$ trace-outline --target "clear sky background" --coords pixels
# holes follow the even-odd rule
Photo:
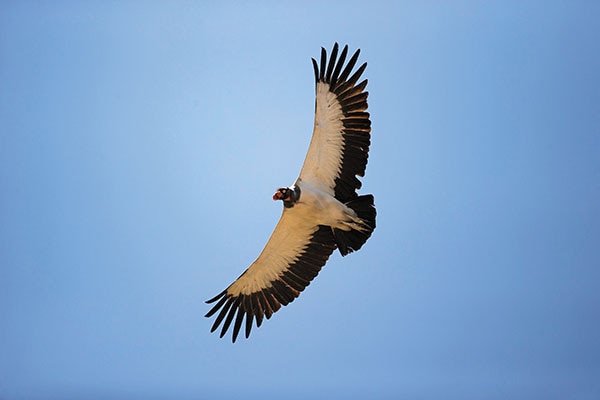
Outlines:
[[[0,385],[1,399],[228,399],[232,398],[579,399],[600,399],[600,5],[595,1],[259,2],[4,2],[0,6]],[[202,302],[228,286],[258,255],[279,218],[282,205],[270,200],[275,188],[295,182],[313,130],[314,84],[310,58],[337,42],[361,49],[361,60],[368,61],[372,146],[362,192],[375,194],[379,227],[361,251],[344,258],[337,253],[297,301],[279,311],[249,338],[234,343],[209,332],[212,321],[203,317],[210,307]]]

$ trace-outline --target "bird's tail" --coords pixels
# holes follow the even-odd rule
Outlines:
[[[372,194],[359,196],[345,204],[350,208],[355,211],[360,221],[360,228],[347,231],[335,228],[333,230],[334,237],[340,253],[344,256],[354,251],[359,250],[371,235],[376,226],[376,210],[374,204],[374,198]]]

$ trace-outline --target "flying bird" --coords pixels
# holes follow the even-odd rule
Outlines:
[[[348,46],[344,46],[338,58],[339,45],[335,43],[328,60],[326,50],[321,48],[320,63],[312,59],[316,84],[316,103],[313,135],[299,176],[292,186],[277,189],[272,200],[283,200],[283,211],[279,221],[261,254],[230,286],[206,303],[216,303],[205,316],[209,317],[218,314],[210,331],[215,332],[223,322],[220,334],[222,339],[233,322],[232,342],[236,341],[245,319],[245,335],[248,339],[254,320],[259,328],[265,316],[268,320],[277,310],[296,299],[316,276],[336,248],[344,256],[361,248],[376,227],[376,213],[373,194],[357,195],[362,183],[356,176],[364,177],[370,143],[370,116],[367,112],[367,79],[358,82],[366,67],[366,62],[353,72],[361,50],[356,51],[347,62]]]

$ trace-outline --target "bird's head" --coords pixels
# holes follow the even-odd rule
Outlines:
[[[273,196],[273,200],[280,200],[287,201],[291,200],[292,189],[288,188],[279,188],[275,193]]]
[[[277,189],[277,190],[273,196],[273,200],[282,200],[286,208],[290,208],[299,200],[300,196],[300,187],[294,186],[290,188],[281,188]]]

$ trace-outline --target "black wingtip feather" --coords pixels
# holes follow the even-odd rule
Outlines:
[[[237,312],[234,325],[232,338],[232,342],[235,343],[236,340],[238,335],[245,315],[244,311],[242,307],[238,307],[240,308],[237,308]]]
[[[250,296],[248,301],[250,309],[250,311],[247,311],[246,318],[246,338],[248,338],[250,334],[252,326],[252,320],[255,319],[257,320],[257,327],[261,325],[258,324],[258,316],[263,314],[259,304],[257,296]]]
[[[334,70],[330,80],[330,84],[334,91],[336,87],[338,78],[342,67],[345,61],[347,54],[348,50],[348,46],[346,45],[345,45],[342,51],[338,60],[337,59],[335,70]]]
[[[322,47],[321,50],[320,69],[319,80],[322,81],[324,80],[324,76],[326,67],[326,59],[327,57],[325,48]]]
[[[210,299],[205,301],[206,304],[209,304],[214,302],[226,294],[226,290],[223,291],[214,297]]]
[[[366,68],[367,67],[367,63],[366,62],[362,64],[356,71],[347,81],[347,83],[351,86],[355,84],[358,80]]]
[[[339,82],[345,82],[355,65],[357,61],[360,54],[360,49],[358,49],[353,55],[346,66],[341,74],[338,78]]]
[[[205,315],[206,318],[210,317],[219,309],[223,306],[223,305],[228,299],[227,297],[223,297],[217,304],[213,306],[209,312]]]
[[[221,311],[215,320],[211,328],[211,332],[213,332],[217,330],[223,319],[226,315],[233,304],[233,302],[231,299],[227,299],[230,300],[226,303],[225,303]]]
[[[331,82],[331,78],[334,68],[337,57],[338,51],[338,43],[335,43],[330,55],[328,68],[327,69],[325,80],[327,82]]]
[[[368,79],[366,79],[354,86],[349,85],[347,82],[337,87],[335,92],[338,97],[343,98],[355,95],[364,91],[368,83]]]
[[[220,334],[220,338],[222,338],[225,334],[229,327],[238,309],[238,306],[240,301],[240,297],[237,297],[233,302],[231,307],[223,324],[222,329]]]

